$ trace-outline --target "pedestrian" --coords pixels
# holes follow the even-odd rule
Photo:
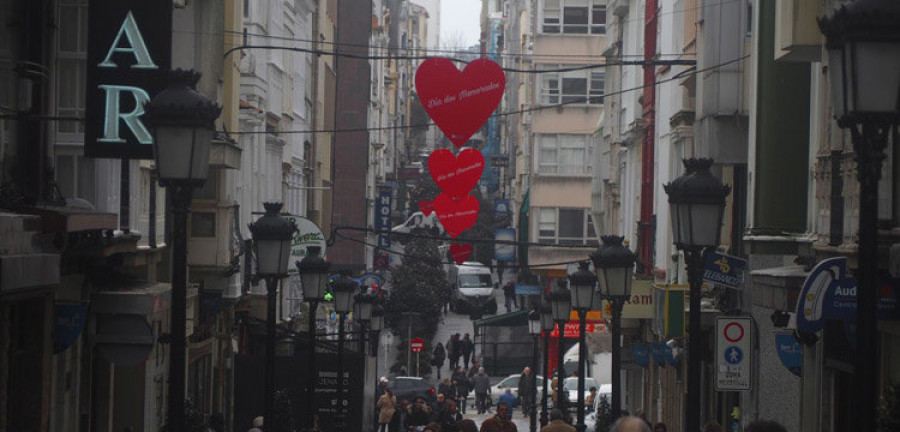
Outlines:
[[[225,422],[224,415],[220,412],[215,412],[210,415],[209,420],[209,432],[225,432]]]
[[[438,424],[434,422],[430,422],[432,423],[427,424],[422,431],[423,432],[442,432],[442,427]]]
[[[391,390],[387,389],[383,395],[378,400],[376,404],[378,411],[378,432],[386,432],[396,409],[396,398]]]
[[[455,369],[458,365],[460,353],[460,348],[458,345],[459,337],[459,333],[456,333],[448,340],[445,346],[447,357],[449,361],[449,366],[451,370]]]
[[[467,398],[470,391],[470,385],[468,380],[463,375],[453,381],[453,391],[456,396],[456,400],[459,408],[464,415],[466,412]]]
[[[440,418],[446,410],[447,403],[445,394],[439,393],[436,398],[436,401],[434,405],[430,414],[430,419],[434,422],[438,422]]]
[[[488,376],[485,372],[483,367],[480,367],[478,372],[473,379],[472,384],[474,388],[476,399],[476,403],[478,414],[484,414],[487,410],[487,399],[489,398],[490,386],[490,381]]]
[[[409,401],[405,399],[400,402],[400,407],[396,409],[392,418],[390,422],[390,432],[401,431],[406,431],[408,428]]]
[[[503,286],[503,290],[505,299],[505,305],[507,312],[511,312],[512,308],[516,307],[515,288],[513,281],[509,281]]]
[[[755,420],[749,424],[745,429],[745,432],[787,432],[787,429],[782,425],[772,420]]]
[[[530,368],[531,367],[525,367],[519,378],[518,387],[518,394],[522,408],[523,414],[527,417],[531,411],[532,407],[535,402],[535,377]]]
[[[667,426],[666,424],[662,422],[658,422],[655,426],[653,430],[653,432],[667,432]]]
[[[610,432],[651,432],[650,428],[644,421],[637,417],[628,415],[630,416],[623,416],[618,419],[610,430]]]
[[[477,424],[471,419],[463,419],[457,423],[457,432],[478,432]]]
[[[446,354],[445,349],[442,344],[438,342],[432,353],[432,358],[431,365],[437,369],[437,379],[440,380],[441,378],[441,369],[444,365]]]
[[[559,368],[554,373],[553,377],[550,384],[551,388],[551,393],[550,397],[552,406],[556,408],[560,408],[557,401],[558,397],[558,384]]]
[[[496,414],[483,422],[480,429],[480,432],[517,432],[517,426],[510,420],[509,416],[510,408],[504,403],[501,402],[497,404]]]
[[[505,392],[498,397],[497,405],[504,404],[508,407],[509,417],[512,420],[512,414],[516,406],[516,398],[511,392],[511,388],[506,388]]]
[[[588,395],[586,395],[584,403],[587,411],[589,412],[593,410],[594,404],[596,399],[597,391],[597,387],[590,387]],[[642,418],[639,410],[638,417]]]
[[[418,426],[426,426],[430,421],[430,416],[427,410],[425,402],[422,398],[416,398],[411,411],[407,418],[407,427],[412,428]]]
[[[460,350],[462,357],[465,369],[469,369],[470,360],[474,353],[475,347],[473,342],[470,338],[469,334],[467,332],[463,338],[460,344]]]
[[[550,411],[550,422],[545,426],[540,429],[540,432],[576,432],[576,429],[572,426],[566,423],[563,419],[563,415],[560,409],[555,408]]]
[[[441,426],[444,432],[457,432],[458,428],[457,423],[464,418],[459,412],[456,403],[451,400],[447,402],[447,408],[441,416],[438,422]]]
[[[704,424],[702,428],[702,432],[722,432],[722,429],[720,424],[715,421],[711,420]]]
[[[451,383],[450,378],[446,378],[438,385],[438,393],[443,394],[450,400],[455,400],[452,394],[452,387]]]
[[[388,380],[386,377],[382,376],[379,380],[379,384],[376,388],[376,401],[386,392],[388,384]]]

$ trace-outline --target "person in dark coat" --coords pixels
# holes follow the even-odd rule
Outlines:
[[[395,409],[394,413],[391,419],[390,424],[389,430],[392,432],[397,431],[404,431],[408,430],[409,401],[405,399],[400,402],[399,408]]]
[[[458,432],[457,423],[464,418],[459,412],[456,403],[451,400],[447,402],[447,409],[443,412],[438,421],[442,428],[442,432]]]
[[[475,347],[473,342],[470,338],[468,333],[466,333],[463,338],[460,342],[460,350],[462,357],[465,369],[469,369],[469,364],[472,357],[474,353]]]
[[[452,394],[452,387],[451,383],[450,378],[445,378],[439,385],[437,390],[438,394],[444,394],[448,400],[455,400],[455,397],[452,397],[451,392]]]
[[[407,429],[417,426],[426,426],[430,421],[430,416],[426,407],[425,401],[421,398],[416,398],[415,402],[411,411],[407,418]]]
[[[487,410],[490,389],[490,381],[488,376],[485,372],[483,367],[481,367],[478,373],[474,378],[472,383],[476,397],[476,403],[478,410],[478,414],[484,414]]]
[[[526,417],[529,415],[531,408],[535,402],[535,377],[530,368],[531,367],[525,367],[521,373],[518,385],[518,395],[522,408],[523,413]]]
[[[458,407],[463,414],[467,413],[466,412],[467,398],[470,391],[470,386],[464,375],[461,375],[459,378],[454,380],[452,385]]]
[[[445,363],[446,354],[445,350],[442,344],[438,342],[433,351],[431,365],[437,369],[437,379],[440,380],[441,378],[441,369]]]
[[[452,335],[446,344],[445,348],[447,357],[449,361],[449,366],[451,370],[455,369],[459,363],[459,358],[461,354],[459,343],[461,341],[459,340],[460,336],[458,332],[457,334]]]

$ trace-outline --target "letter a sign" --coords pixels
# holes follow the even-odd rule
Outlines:
[[[88,46],[86,72],[85,155],[90,157],[152,159],[152,136],[143,121],[144,105],[166,85],[165,72],[171,68],[172,24],[172,0],[89,0]]]

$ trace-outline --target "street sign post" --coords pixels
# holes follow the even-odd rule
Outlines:
[[[422,339],[417,337],[410,341],[410,350],[416,353],[416,376],[419,377],[419,353],[424,349],[424,343]]]
[[[750,317],[719,317],[716,321],[716,380],[715,387],[717,391],[738,391],[751,390],[752,322]]]

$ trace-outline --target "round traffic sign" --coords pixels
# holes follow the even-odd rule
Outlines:
[[[725,325],[723,332],[725,339],[730,342],[735,343],[743,339],[744,333],[743,327],[740,323],[736,322],[732,322]]]
[[[422,351],[424,347],[424,343],[422,339],[418,337],[414,338],[410,341],[410,350],[417,353]]]

